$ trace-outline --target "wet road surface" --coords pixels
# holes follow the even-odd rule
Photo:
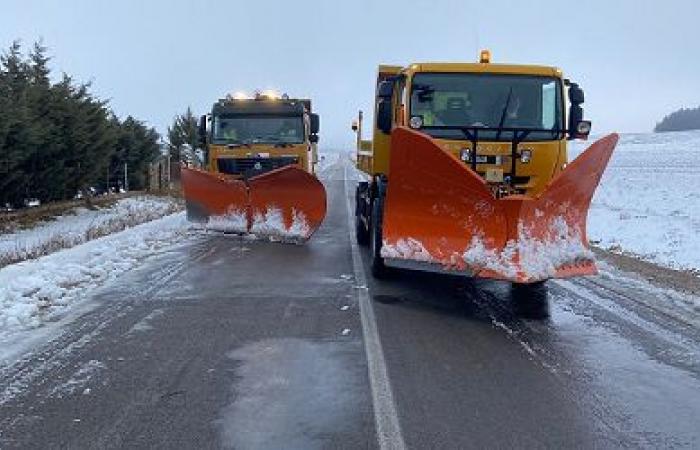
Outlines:
[[[184,242],[152,258],[96,295],[90,309],[15,364],[0,368],[0,448],[404,448],[607,448],[611,447],[700,448],[700,333],[692,320],[663,313],[653,306],[660,294],[628,287],[614,276],[552,282],[546,303],[528,302],[512,297],[507,285],[425,273],[397,272],[386,280],[373,280],[367,271],[367,253],[351,243],[346,202],[354,188],[343,161],[325,171],[330,210],[324,225],[305,247],[255,242],[231,236],[192,233]]]

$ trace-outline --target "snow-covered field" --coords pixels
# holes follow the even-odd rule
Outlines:
[[[700,272],[700,146],[700,131],[654,134],[623,134],[594,198],[588,221],[588,237],[603,248],[627,253],[666,267]],[[572,158],[581,152],[587,144],[577,143],[572,146],[570,154]]]
[[[130,228],[124,231],[90,241],[72,248],[58,251],[43,257],[10,265],[0,269],[0,344],[7,345],[10,336],[17,332],[36,327],[61,314],[87,296],[95,288],[137,266],[143,258],[181,239],[187,232],[188,226],[184,213],[178,213]]]
[[[53,220],[40,223],[29,229],[0,235],[0,267],[51,253],[57,250],[71,247],[143,223],[162,217],[183,208],[172,198],[149,196],[123,198],[110,207],[91,210],[84,208],[77,208],[73,214],[63,215]]]

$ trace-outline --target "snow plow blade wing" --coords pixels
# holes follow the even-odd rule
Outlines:
[[[181,166],[181,181],[186,204],[187,218],[191,221],[206,224],[207,227],[221,231],[238,232],[243,233],[248,231],[249,213],[248,188],[242,180],[235,180],[222,175],[184,166]]]
[[[296,167],[286,166],[249,179],[249,193],[251,222],[249,231],[254,234],[276,238],[281,240],[306,241],[319,228],[326,214],[326,194],[324,186],[316,177]]]
[[[408,260],[440,266],[443,270],[463,272],[471,276],[507,280],[520,283],[528,283],[553,278],[595,274],[597,269],[586,236],[586,218],[591,199],[619,137],[613,134],[594,143],[553,180],[538,198],[519,195],[496,199],[483,179],[461,161],[438,146],[431,138],[407,128],[400,127],[392,131],[390,178],[386,192],[381,255],[390,260]]]
[[[275,240],[299,242],[308,240],[324,220],[326,209],[326,195],[324,187],[315,177],[296,167],[288,166],[251,178],[246,181],[231,178],[225,175],[182,166],[181,176],[187,211],[187,216],[190,221],[203,223],[206,228],[221,231],[239,233],[250,233]]]

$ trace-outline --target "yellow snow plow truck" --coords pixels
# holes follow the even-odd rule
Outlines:
[[[515,287],[533,288],[548,279],[593,274],[597,270],[586,236],[586,221],[589,204],[619,137],[614,134],[597,141],[572,162],[567,162],[567,139],[587,139],[592,123],[583,119],[584,91],[554,67],[491,63],[489,51],[482,51],[478,63],[431,63],[379,67],[376,86],[373,138],[370,149],[358,135],[357,166],[369,176],[371,181],[359,183],[356,193],[356,235],[359,243],[370,246],[373,275],[383,276],[386,266],[444,271],[478,277],[512,281]],[[361,123],[354,122],[353,130],[361,129]]]
[[[205,168],[182,167],[181,175],[188,220],[204,223],[208,228],[235,233],[249,233],[275,240],[297,242],[307,240],[320,225],[326,215],[326,191],[315,175],[319,123],[319,116],[311,112],[311,100],[297,99],[267,91],[250,96],[239,94],[228,96],[214,104],[210,115],[201,117],[199,125],[201,147],[205,149]]]

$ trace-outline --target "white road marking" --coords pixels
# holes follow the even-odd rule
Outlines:
[[[358,300],[364,341],[368,365],[368,369],[379,449],[386,450],[404,450],[406,447],[401,430],[390,382],[376,323],[373,306],[369,298],[368,289],[355,289]],[[363,266],[354,231],[354,211],[348,198],[347,167],[344,163],[344,188],[347,205],[351,247],[355,281],[361,286],[367,286]]]

